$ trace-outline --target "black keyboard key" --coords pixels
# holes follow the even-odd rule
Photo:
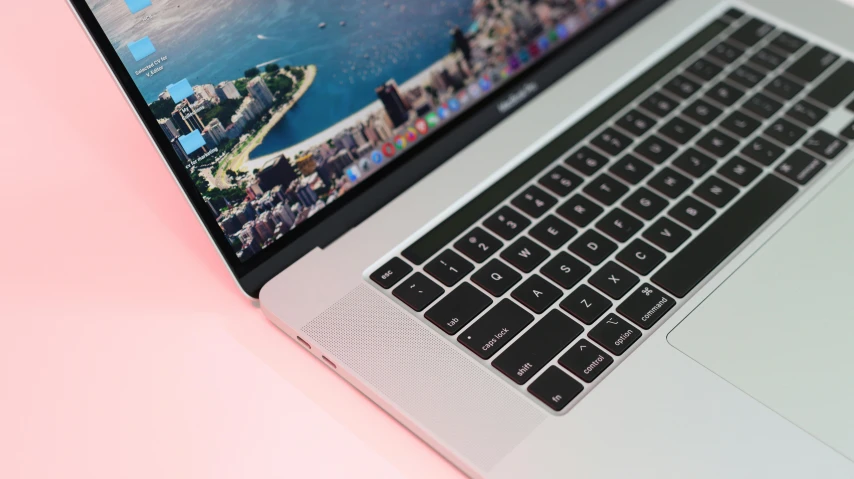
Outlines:
[[[412,309],[420,312],[437,298],[444,293],[444,289],[421,273],[416,272],[404,281],[396,288],[393,291],[393,295],[399,299]]]
[[[683,111],[683,114],[703,125],[709,125],[722,113],[721,109],[712,105],[705,100],[699,99],[694,102]]]
[[[761,174],[762,169],[746,160],[735,156],[728,161],[718,170],[718,174],[728,179],[741,186],[747,186]]]
[[[675,306],[675,300],[650,284],[644,284],[632,294],[617,307],[617,311],[636,325],[645,330],[649,329],[654,325],[671,309]]]
[[[649,186],[657,190],[670,198],[676,198],[689,188],[693,182],[687,177],[666,166],[648,182]]]
[[[583,182],[582,178],[563,167],[558,165],[539,180],[539,184],[559,196],[563,197],[568,195],[574,190]]]
[[[538,314],[543,312],[562,296],[562,291],[538,275],[534,274],[519,285],[512,293],[512,297],[534,312]]]
[[[770,126],[766,129],[764,134],[786,145],[791,146],[798,142],[806,133],[805,129],[783,118],[779,118]]]
[[[847,142],[822,130],[818,130],[809,138],[805,141],[804,146],[807,149],[822,156],[827,159],[835,159],[847,146]]]
[[[558,249],[571,239],[577,233],[577,229],[553,215],[549,215],[529,231],[530,236],[552,249]]]
[[[510,207],[504,206],[484,221],[484,226],[493,232],[506,240],[511,240],[531,224],[530,220]]]
[[[435,258],[425,265],[424,270],[433,277],[447,286],[452,286],[464,278],[467,274],[473,270],[473,265],[451,250],[445,250]]]
[[[778,111],[782,108],[782,103],[772,99],[766,95],[758,92],[744,103],[742,107],[764,119],[768,119],[774,115]]]
[[[678,97],[682,99],[686,99],[692,96],[699,90],[701,86],[683,75],[677,75],[665,84],[664,88]]]
[[[720,125],[725,129],[734,134],[740,138],[745,138],[749,136],[761,126],[761,122],[741,111],[735,111],[722,121]]]
[[[585,382],[590,383],[603,373],[613,362],[613,359],[606,353],[585,339],[581,339],[566,352],[559,360],[559,364],[570,371]]]
[[[449,335],[455,334],[464,327],[491,304],[493,300],[465,281],[443,298],[425,313],[425,318]]]
[[[665,255],[641,239],[636,239],[620,252],[616,257],[616,259],[636,272],[641,275],[645,275],[649,273],[659,264],[665,259]]]
[[[547,277],[565,289],[569,289],[573,287],[591,271],[591,268],[581,261],[565,252],[561,252],[552,259],[541,268],[540,272]]]
[[[643,237],[664,250],[669,252],[673,252],[691,236],[688,230],[680,226],[667,217],[660,218],[650,227],[643,233]]]
[[[794,105],[785,115],[789,117],[811,127],[816,125],[827,115],[827,111],[805,100],[802,100]]]
[[[503,295],[521,279],[522,275],[501,261],[493,259],[471,276],[472,281],[494,296],[498,297]]]
[[[852,112],[854,112],[854,101],[853,101],[846,105],[846,109]]]
[[[503,246],[500,240],[478,227],[476,227],[454,244],[454,248],[463,253],[464,255],[478,263],[482,263]]]
[[[815,100],[829,107],[835,107],[840,105],[844,99],[848,97],[854,89],[854,62],[848,61],[843,64],[812,91],[808,95],[810,99]]]
[[[697,142],[697,146],[701,147],[714,156],[718,158],[722,158],[729,154],[734,149],[738,146],[739,141],[731,136],[717,129],[713,129]]]
[[[825,164],[823,161],[801,150],[794,152],[788,157],[777,167],[776,171],[780,174],[802,185],[806,184],[820,171],[824,168]]]
[[[662,164],[676,152],[677,148],[670,143],[655,135],[651,135],[638,146],[635,150],[636,153],[656,164]]]
[[[603,347],[611,353],[618,356],[626,352],[641,336],[641,332],[630,324],[615,314],[611,313],[590,330],[588,337]]]
[[[628,187],[606,174],[602,174],[586,185],[583,191],[595,199],[606,205],[611,205],[617,201],[628,192]]]
[[[575,195],[560,206],[556,211],[559,215],[580,227],[585,227],[598,217],[604,210],[603,208],[587,198],[580,195]]]
[[[603,151],[613,156],[617,156],[632,143],[632,139],[612,128],[607,128],[592,139],[591,143],[599,148]]]
[[[607,158],[587,147],[582,147],[568,158],[565,163],[583,174],[589,176],[594,174],[608,162]]]
[[[678,102],[663,94],[659,93],[654,93],[641,103],[641,106],[654,115],[661,117],[667,116],[671,112],[678,106]]]
[[[641,136],[644,134],[656,124],[655,120],[637,110],[632,110],[626,114],[616,122],[617,125],[626,131],[637,136]]]
[[[730,38],[745,46],[750,47],[756,44],[774,30],[774,27],[766,23],[754,18],[749,20],[730,36]]]
[[[555,198],[536,186],[531,185],[510,202],[524,212],[535,218],[541,217],[545,213],[558,202]]]
[[[627,154],[618,162],[610,168],[610,172],[627,182],[633,184],[638,184],[648,175],[653,171],[652,167],[642,160],[631,154]]]
[[[698,178],[702,176],[716,165],[716,161],[692,147],[681,154],[673,163],[674,166],[694,177]]]
[[[589,230],[585,232],[571,244],[569,249],[585,260],[594,265],[598,265],[617,249],[616,245],[613,241],[609,240],[594,230]]]
[[[720,82],[706,92],[706,96],[719,103],[726,106],[731,106],[744,95],[744,91],[726,82]]]
[[[492,365],[519,385],[524,384],[575,339],[584,332],[584,328],[562,313],[556,310],[552,310],[535,324],[493,361]]]
[[[583,391],[583,386],[568,375],[555,366],[551,366],[528,387],[528,392],[539,399],[549,407],[555,411],[559,411],[566,407],[575,397]]]
[[[704,204],[691,196],[686,196],[667,213],[673,218],[692,229],[696,230],[700,228],[714,216],[715,212],[712,208]]]
[[[538,245],[526,236],[522,236],[500,253],[502,258],[517,268],[526,273],[532,271],[549,256],[548,250]]]
[[[597,228],[612,238],[620,242],[628,241],[631,237],[643,227],[643,223],[621,209],[617,208],[610,212],[597,223]]]
[[[458,336],[458,341],[482,359],[489,359],[529,324],[533,321],[534,316],[509,299],[503,299],[489,310],[480,318]]]
[[[720,20],[728,24],[743,17],[745,13],[740,10],[735,8],[728,8],[726,12],[720,18]]]
[[[774,70],[781,66],[787,58],[779,54],[768,48],[763,48],[757,52],[749,59],[753,64],[758,66],[767,70]]]
[[[683,145],[687,143],[697,135],[700,131],[700,129],[690,123],[679,117],[673,117],[668,123],[661,127],[660,133],[672,140],[679,145]]]
[[[765,88],[766,91],[779,97],[786,100],[792,100],[803,88],[800,84],[783,76],[778,76],[771,81]]]
[[[715,176],[711,176],[705,180],[702,184],[695,189],[693,193],[700,198],[717,207],[721,208],[725,206],[738,194],[739,190],[735,187]]]
[[[684,297],[796,194],[799,189],[779,177],[768,175],[761,180],[655,274],[652,279],[654,283],[679,298]]]
[[[849,140],[854,140],[854,122],[852,122],[852,123],[845,127],[840,133],[840,135]]]
[[[668,205],[668,201],[644,187],[641,187],[627,198],[622,204],[622,206],[644,219],[649,220],[657,215]]]
[[[705,58],[702,58],[692,63],[687,69],[686,71],[705,81],[710,81],[722,71],[722,68],[712,61]]]
[[[786,72],[806,82],[810,82],[814,80],[839,58],[838,55],[829,52],[818,46],[814,46],[798,60],[789,67]]]
[[[728,77],[729,81],[747,88],[753,88],[763,80],[766,75],[747,65],[741,65],[732,72]]]
[[[388,289],[395,285],[413,270],[411,266],[399,258],[396,257],[391,259],[376,271],[369,277],[383,289]]]
[[[726,64],[731,63],[744,54],[744,50],[726,42],[721,42],[712,49],[708,54],[716,59]]]
[[[593,323],[612,306],[612,302],[583,283],[571,293],[565,300],[560,303],[561,308],[582,322],[589,325]]]
[[[638,277],[613,261],[605,264],[589,278],[589,283],[612,298],[617,299],[622,297],[633,287],[638,283]]]
[[[763,165],[768,166],[781,157],[785,150],[781,147],[761,136],[753,139],[741,150],[741,154]]]
[[[775,47],[784,52],[791,54],[796,52],[806,44],[806,41],[787,32],[781,32],[778,36],[773,39],[770,44]]]

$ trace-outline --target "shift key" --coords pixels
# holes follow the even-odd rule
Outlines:
[[[468,348],[482,359],[489,359],[532,321],[535,317],[511,300],[505,298],[487,312],[471,326],[460,334],[458,341]]]

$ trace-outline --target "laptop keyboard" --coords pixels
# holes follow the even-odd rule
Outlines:
[[[854,63],[761,20],[732,8],[556,138],[369,276],[377,285],[475,355],[555,411],[563,411],[630,353],[654,326],[845,149],[854,136],[854,123],[834,132],[821,127],[824,119],[839,110],[851,116]]]

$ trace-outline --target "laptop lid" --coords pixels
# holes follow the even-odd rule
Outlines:
[[[363,2],[259,0],[69,0],[242,288],[255,298],[264,283],[312,249],[328,245],[654,9],[665,0],[448,0],[425,2],[406,0],[367,0]]]

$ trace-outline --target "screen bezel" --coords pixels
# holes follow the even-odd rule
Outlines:
[[[576,36],[541,58],[533,65],[503,85],[498,90],[452,120],[359,184],[352,190],[246,261],[242,261],[237,257],[180,160],[159,130],[157,121],[85,0],[68,0],[70,4],[113,74],[152,140],[238,283],[247,295],[257,298],[263,285],[290,265],[315,248],[323,248],[361,222],[450,158],[533,98],[535,94],[507,110],[499,111],[498,105],[519,86],[534,81],[538,86],[537,95],[667,1],[668,0],[629,0],[595,21]]]

